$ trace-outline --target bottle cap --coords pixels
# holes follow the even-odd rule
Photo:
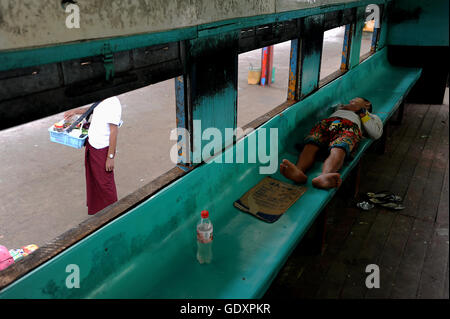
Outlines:
[[[54,126],[56,128],[63,128],[64,123],[62,122],[57,122],[59,123],[55,123]]]
[[[203,210],[202,212],[201,210],[201,217],[204,218],[208,218],[209,216],[209,212],[207,210]]]

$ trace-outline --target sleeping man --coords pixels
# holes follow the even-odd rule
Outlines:
[[[328,148],[329,154],[323,164],[322,170],[322,174],[312,180],[312,186],[323,189],[327,189],[339,187],[342,181],[339,172],[346,158],[351,159],[356,150],[361,139],[364,134],[373,139],[378,139],[383,134],[383,124],[381,120],[378,116],[371,114],[372,110],[372,105],[370,101],[360,97],[356,97],[349,102],[349,104],[337,106],[337,110],[328,118],[322,120],[314,126],[304,141],[304,147],[295,165],[285,158],[280,165],[280,172],[287,178],[298,183],[305,183],[307,180],[306,172],[314,163],[317,152],[321,149]]]

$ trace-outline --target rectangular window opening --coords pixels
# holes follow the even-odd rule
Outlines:
[[[0,149],[4,163],[0,169],[0,199],[2,203],[0,210],[0,223],[6,231],[1,233],[2,244],[11,249],[19,248],[25,244],[35,244],[41,247],[89,218],[86,205],[85,148],[77,149],[50,141],[48,128],[63,119],[65,111],[41,119],[0,131]],[[123,124],[119,129],[114,167],[114,176],[119,200],[142,187],[177,165],[170,160],[170,150],[177,141],[170,140],[170,131],[176,127],[175,87],[174,78],[121,94],[117,96],[121,103]],[[81,107],[90,107],[90,103]]]
[[[346,26],[341,26],[328,30],[324,32],[323,46],[322,53],[320,69],[320,82],[319,86],[322,86],[334,79],[338,77],[344,73],[346,69],[346,51],[345,42]]]
[[[375,27],[375,20],[373,17],[371,20],[367,21],[363,24],[363,28],[362,32],[360,52],[360,62],[366,59],[375,52],[379,33],[380,29]],[[370,14],[372,11],[366,6],[366,15]]]
[[[239,54],[238,61],[238,98],[237,127],[242,127],[272,110],[287,101],[287,97],[290,59],[291,41],[285,41],[269,47],[262,48]],[[270,68],[270,55],[272,55],[272,67]],[[270,69],[271,73],[265,75],[264,73]]]

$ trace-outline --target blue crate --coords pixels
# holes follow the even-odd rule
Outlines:
[[[58,143],[72,147],[78,149],[82,148],[84,146],[87,136],[80,138],[73,137],[64,132],[58,132],[53,130],[53,126],[51,126],[48,130],[50,134],[50,141],[57,143]]]

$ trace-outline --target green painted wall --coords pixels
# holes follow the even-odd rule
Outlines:
[[[351,44],[349,62],[349,69],[351,69],[358,65],[360,60],[360,55],[362,36],[362,30],[364,26],[364,21],[365,7],[358,7],[356,13],[357,17],[357,21],[354,26],[352,39]]]
[[[390,11],[389,18],[388,45],[423,46],[449,46],[449,0],[394,0]]]
[[[306,17],[303,26],[304,29],[301,41],[301,72],[300,76],[301,80],[301,97],[305,96],[317,89],[319,80],[319,74],[322,54],[323,38],[324,31],[322,27],[324,16],[322,15],[316,15],[314,16]]]
[[[233,142],[232,138],[225,139],[225,128],[235,128],[237,121],[237,98],[238,46],[239,32],[229,32],[213,36],[199,38],[189,41],[188,52],[188,60],[189,70],[187,75],[190,85],[188,89],[190,92],[189,97],[189,102],[192,106],[192,120],[201,120],[201,127],[199,130],[193,122],[193,157],[195,163],[199,163],[202,160],[206,160],[208,156],[200,159],[202,145],[204,146],[213,140],[212,136],[204,136],[205,129],[211,128],[215,128],[219,130],[221,135],[224,139],[220,145],[228,145]],[[221,151],[222,147],[219,147],[214,150]],[[202,137],[206,140],[202,142]]]
[[[58,62],[92,56],[101,55],[104,45],[108,44],[113,52],[121,51],[176,41],[193,39],[200,37],[215,35],[225,32],[236,31],[244,28],[313,15],[360,6],[365,6],[371,3],[384,3],[388,0],[363,0],[359,1],[351,0],[324,0],[307,3],[307,0],[297,1],[284,1],[279,11],[268,12],[262,12],[240,8],[239,12],[245,12],[245,19],[240,15],[209,19],[198,19],[194,22],[184,23],[185,19],[178,20],[174,19],[175,25],[158,28],[148,26],[146,21],[152,19],[150,15],[146,15],[138,10],[134,10],[125,8],[122,12],[130,12],[130,16],[123,21],[116,17],[116,13],[103,18],[102,26],[98,26],[99,13],[92,13],[84,27],[77,30],[64,28],[64,21],[65,13],[57,6],[51,4],[41,7],[35,4],[28,6],[21,1],[5,0],[0,0],[0,71]],[[27,23],[18,35],[17,21],[21,21],[18,12],[23,16],[29,16]],[[33,23],[38,27],[29,31],[29,23]],[[138,31],[129,28],[130,23],[139,28]],[[135,1],[131,1],[129,5],[134,5]],[[190,11],[183,10],[183,15]],[[288,2],[293,5],[287,7]],[[39,14],[33,15],[36,10]],[[141,23],[141,18],[146,20]],[[83,35],[78,34],[83,30]],[[51,26],[47,23],[52,21]],[[292,7],[292,11],[287,10]],[[59,21],[56,25],[54,21]]]

